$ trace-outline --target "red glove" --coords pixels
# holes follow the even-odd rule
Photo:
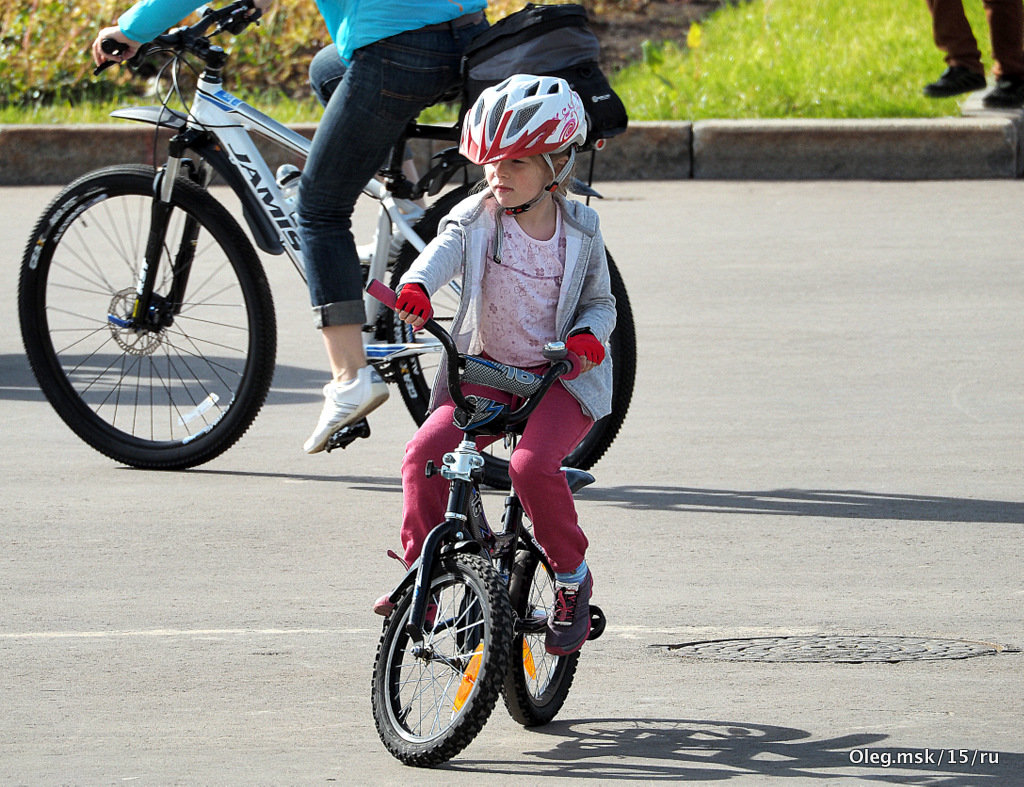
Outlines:
[[[582,332],[568,337],[566,344],[567,350],[598,365],[602,362],[605,356],[605,349],[601,342],[590,332]]]
[[[403,311],[427,321],[432,318],[433,312],[429,297],[421,285],[412,283],[404,285],[398,295],[396,306],[396,311]]]

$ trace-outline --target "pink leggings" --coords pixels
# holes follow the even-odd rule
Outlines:
[[[531,415],[510,461],[510,478],[534,527],[534,536],[545,551],[553,569],[558,572],[572,572],[582,563],[588,542],[579,526],[573,499],[564,475],[559,468],[564,457],[582,440],[593,424],[575,399],[560,383],[556,382]],[[443,454],[455,448],[464,435],[452,422],[454,404],[449,400],[432,412],[407,445],[402,470],[404,498],[401,536],[406,560],[410,563],[419,556],[426,534],[443,519],[448,500],[448,484],[439,474],[427,479],[424,472],[428,459],[440,467]],[[505,403],[511,402],[513,395],[480,386],[466,385],[464,391]],[[496,441],[496,437],[479,437],[476,445],[481,449]]]

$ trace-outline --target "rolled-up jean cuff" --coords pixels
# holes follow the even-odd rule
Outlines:
[[[313,307],[314,323],[317,330],[328,326],[349,325],[356,324],[362,326],[365,322],[365,308],[362,300],[356,301],[341,301]]]

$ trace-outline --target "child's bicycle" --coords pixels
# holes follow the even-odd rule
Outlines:
[[[481,730],[501,693],[511,716],[526,727],[550,722],[562,707],[575,676],[579,652],[564,657],[547,654],[544,643],[547,619],[554,602],[554,575],[540,547],[523,524],[524,510],[514,490],[506,497],[501,529],[494,533],[488,525],[479,490],[484,459],[475,446],[476,435],[503,435],[513,449],[527,418],[554,383],[578,373],[578,362],[560,342],[547,345],[543,353],[552,363],[543,376],[459,352],[449,334],[433,319],[423,327],[443,344],[450,393],[456,405],[454,423],[464,434],[463,442],[444,456],[442,468],[428,462],[427,475],[439,474],[450,483],[445,519],[426,536],[421,555],[388,598],[395,604],[384,624],[372,676],[372,707],[377,730],[384,745],[398,759],[409,765],[432,766],[445,762],[463,750]],[[507,391],[523,401],[514,409],[485,398],[463,394],[461,385],[475,383]],[[573,493],[594,481],[593,475],[577,469],[563,468]],[[598,638],[606,626],[601,609],[592,604],[590,641]],[[373,281],[367,292],[394,308],[395,292]]]
[[[19,284],[19,314],[24,345],[39,385],[61,418],[87,444],[118,461],[135,467],[181,469],[207,462],[232,446],[250,426],[266,399],[275,366],[276,326],[271,291],[251,239],[207,188],[216,175],[235,192],[256,247],[271,255],[287,254],[303,277],[304,261],[287,180],[298,173],[294,167],[273,175],[249,133],[254,131],[302,159],[309,153],[310,141],[225,91],[222,79],[228,55],[209,40],[223,31],[237,35],[256,19],[251,0],[242,0],[206,13],[196,24],[161,35],[131,60],[137,67],[161,52],[167,56],[159,82],[172,81],[159,106],[124,108],[112,115],[172,130],[164,166],[122,165],[94,171],[69,184],[50,204],[34,228],[25,252]],[[460,127],[411,124],[379,174],[364,190],[380,204],[373,245],[364,262],[365,280],[400,277],[437,230],[440,219],[470,191],[467,162],[453,147],[435,156],[430,169],[414,184],[400,170],[408,138],[458,141]],[[424,420],[438,357],[439,343],[412,330],[366,297],[366,354],[388,382],[395,384],[417,424]],[[632,314],[621,276],[608,256],[619,321],[609,346],[615,374],[613,412],[597,424],[566,461],[583,468],[591,468],[614,440],[630,403],[635,369],[635,343]],[[486,483],[507,485],[507,463],[502,456],[486,457]],[[365,419],[338,433],[327,448],[342,447],[370,432]],[[435,309],[440,319],[451,319],[459,299],[456,292],[437,293]],[[199,76],[191,106],[181,94],[180,78],[191,70]],[[441,194],[424,213],[412,201]],[[463,184],[440,193],[460,173]],[[201,74],[189,58],[202,62]]]

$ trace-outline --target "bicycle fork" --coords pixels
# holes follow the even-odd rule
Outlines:
[[[170,326],[181,310],[196,248],[200,226],[198,221],[190,215],[185,216],[180,238],[171,267],[172,278],[170,289],[162,295],[155,292],[161,260],[167,245],[167,235],[173,208],[172,200],[174,186],[182,167],[182,156],[187,145],[180,133],[170,140],[170,153],[165,167],[154,178],[149,228],[144,256],[140,269],[133,305],[123,317],[109,312],[108,321],[117,327],[132,330],[137,333],[147,331],[158,332]],[[201,167],[199,171],[192,171],[189,177],[205,186],[210,174]]]
[[[438,468],[430,460],[426,468],[427,478],[439,474],[450,483],[449,498],[444,520],[427,535],[415,568],[416,574],[412,605],[406,630],[412,640],[419,644],[422,640],[430,589],[430,582],[444,543],[453,543],[456,550],[469,543],[475,543],[482,534],[473,532],[469,514],[470,500],[473,489],[473,477],[484,465],[483,458],[476,449],[474,441],[467,436],[455,450],[444,455],[442,467]]]

